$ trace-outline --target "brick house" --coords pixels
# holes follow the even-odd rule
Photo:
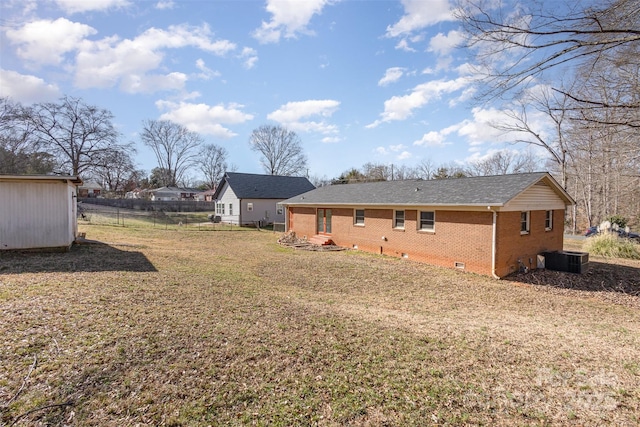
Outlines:
[[[537,269],[537,256],[543,252],[563,249],[564,210],[575,203],[569,195],[547,172],[532,173],[436,180],[409,180],[337,185],[322,187],[281,202],[286,208],[286,230],[295,231],[299,237],[329,240],[340,246],[376,253],[412,259],[435,265],[449,267],[499,278],[524,268]]]

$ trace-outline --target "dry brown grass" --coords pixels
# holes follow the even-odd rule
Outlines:
[[[86,226],[87,237],[107,244],[78,246],[63,254],[0,254],[0,424],[128,426],[139,425],[458,425],[637,425],[640,421],[640,314],[637,297],[627,295],[623,302],[606,298],[613,292],[563,289],[481,277],[390,258],[354,252],[305,252],[277,246],[277,234],[254,231],[199,232]]]

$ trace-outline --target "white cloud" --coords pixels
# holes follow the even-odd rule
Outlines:
[[[404,68],[398,67],[393,67],[387,69],[383,78],[378,81],[378,86],[385,86],[389,84],[397,81],[403,76],[404,72]]]
[[[160,0],[156,3],[155,8],[161,10],[169,10],[174,8],[176,3],[172,0]]]
[[[459,31],[453,30],[446,35],[439,33],[435,36],[430,39],[428,50],[430,52],[435,52],[440,55],[447,55],[455,48],[460,45],[460,44],[464,39],[463,33]]]
[[[67,13],[79,13],[93,11],[104,11],[113,8],[122,8],[130,5],[129,0],[55,0],[58,6]]]
[[[375,148],[374,152],[380,155],[385,156],[389,154],[389,153],[385,147],[381,146],[380,146],[376,148]]]
[[[396,37],[406,35],[434,24],[445,21],[449,21],[454,20],[448,0],[432,0],[428,1],[420,0],[401,0],[405,10],[405,14],[398,22],[391,26],[387,27],[386,35],[389,37]]]
[[[412,155],[411,153],[407,151],[404,151],[398,155],[397,158],[399,160],[404,160],[408,159],[412,157]]]
[[[76,65],[75,83],[79,88],[102,87],[111,87],[119,83],[123,90],[134,91],[139,87],[151,88],[150,84],[139,86],[129,83],[133,81],[142,80],[148,77],[147,73],[159,67],[164,57],[164,50],[188,47],[192,47],[221,56],[236,48],[236,45],[226,40],[211,41],[212,34],[207,25],[199,27],[191,27],[184,25],[171,26],[166,30],[151,28],[135,38],[121,40],[116,37],[105,38],[96,42],[86,41],[80,45]],[[159,89],[177,88],[180,79],[176,79],[178,73],[169,73],[162,79],[164,84]]]
[[[220,73],[211,69],[207,67],[203,59],[200,58],[196,60],[196,68],[201,71],[197,76],[202,79],[204,80],[208,80],[212,78],[213,77],[219,77]]]
[[[2,83],[0,86],[0,97],[8,97],[16,101],[27,104],[37,102],[52,101],[60,96],[60,89],[55,85],[49,84],[40,78],[30,75],[21,74],[15,71],[0,69],[0,80]]]
[[[406,148],[406,146],[402,144],[398,144],[396,145],[390,145],[389,148],[391,151],[396,152],[401,151]]]
[[[450,145],[452,144],[446,142],[446,138],[447,132],[445,131],[435,132],[437,131],[431,131],[423,135],[421,139],[413,142],[413,145],[420,146],[434,147]]]
[[[17,45],[16,53],[22,60],[37,64],[60,64],[63,60],[64,54],[76,50],[78,46],[86,37],[98,33],[95,29],[87,25],[70,21],[64,18],[59,18],[54,21],[48,20],[39,20],[30,22],[19,28],[6,30],[6,35],[12,45]]]
[[[161,110],[167,111],[160,116],[160,120],[168,120],[182,125],[194,132],[212,135],[219,138],[229,138],[238,135],[223,125],[231,125],[240,124],[253,119],[253,115],[242,112],[243,105],[233,103],[228,105],[220,104],[212,106],[202,103],[198,104],[183,102],[178,103],[160,100],[156,102],[156,106]]]
[[[340,104],[340,101],[330,100],[308,100],[297,102],[289,102],[267,116],[268,119],[273,120],[285,126],[290,130],[300,132],[316,132],[325,134],[338,133],[337,126],[328,124],[324,121],[319,121],[304,120],[316,116],[324,118],[330,117],[336,111]]]
[[[412,48],[409,44],[407,40],[408,39],[402,39],[396,44],[395,49],[400,50],[402,50],[408,52],[416,52],[416,49]]]
[[[340,142],[342,139],[336,136],[327,136],[329,137],[325,137],[320,140],[324,143],[331,144]]]
[[[385,101],[384,106],[385,107],[380,119],[366,126],[368,128],[373,128],[384,122],[404,120],[412,116],[414,110],[422,107],[431,101],[439,99],[444,94],[449,94],[465,88],[469,83],[469,79],[465,77],[460,77],[453,80],[435,80],[416,86],[410,94],[402,96],[395,96]]]
[[[296,37],[298,33],[307,34],[312,34],[312,31],[308,30],[307,26],[314,15],[321,13],[324,6],[331,3],[331,0],[308,0],[302,1],[280,0],[267,0],[266,10],[272,15],[271,19],[268,23],[263,21],[261,27],[254,31],[253,36],[261,43],[278,43],[281,37],[290,38]]]
[[[244,47],[239,57],[240,58],[244,60],[244,66],[246,69],[250,69],[254,67],[258,59],[257,53],[255,49],[247,47]]]
[[[187,80],[187,74],[177,72],[173,72],[166,75],[152,74],[142,76],[138,75],[130,74],[123,77],[120,84],[120,88],[125,92],[130,93],[153,93],[159,91],[173,91],[183,89]]]

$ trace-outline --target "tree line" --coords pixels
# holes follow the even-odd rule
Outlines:
[[[141,142],[155,154],[157,166],[148,173],[137,168],[134,158],[136,151],[134,142],[121,143],[122,136],[113,124],[114,116],[110,111],[88,104],[79,98],[66,96],[55,102],[37,103],[30,106],[24,106],[7,98],[0,98],[0,174],[57,174],[80,175],[86,180],[94,180],[103,185],[106,191],[115,195],[121,195],[136,188],[156,188],[164,186],[197,186],[202,189],[214,189],[226,171],[235,170],[235,166],[228,163],[228,150],[215,144],[206,144],[201,136],[181,125],[166,120],[144,120],[140,137]],[[251,149],[261,154],[261,163],[266,173],[277,175],[302,175],[306,170],[306,159],[300,138],[296,134],[281,127],[264,125],[253,131],[249,142]],[[190,174],[198,171],[203,178],[197,183]]]

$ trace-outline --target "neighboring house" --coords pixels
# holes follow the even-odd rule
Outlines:
[[[563,250],[564,210],[575,203],[565,190],[546,172],[422,181],[411,180],[325,186],[289,199],[281,203],[286,207],[286,230],[295,231],[297,235],[318,241],[329,240],[340,246],[376,253],[412,259],[432,264],[498,277],[502,277],[519,270],[537,268],[538,255],[547,251]]]
[[[5,175],[0,175],[0,250],[57,248],[68,249],[76,239],[77,233],[77,186],[83,182],[78,176],[33,175],[29,176]]]
[[[169,201],[192,200],[196,200],[197,195],[203,191],[196,189],[183,188],[175,187],[162,187],[154,190],[149,190],[150,198],[153,201]]]
[[[243,225],[251,225],[260,222],[267,224],[277,222],[284,223],[285,219],[284,210],[279,202],[316,188],[304,177],[296,177],[252,174],[229,172],[224,175],[213,196],[216,201],[216,215],[221,217],[222,222],[226,222]]]
[[[210,202],[214,201],[214,197],[215,191],[214,189],[209,189],[199,194],[197,199],[200,201]]]
[[[102,192],[102,186],[95,182],[85,182],[80,186],[78,188],[78,197],[83,198],[92,198],[99,197]]]

